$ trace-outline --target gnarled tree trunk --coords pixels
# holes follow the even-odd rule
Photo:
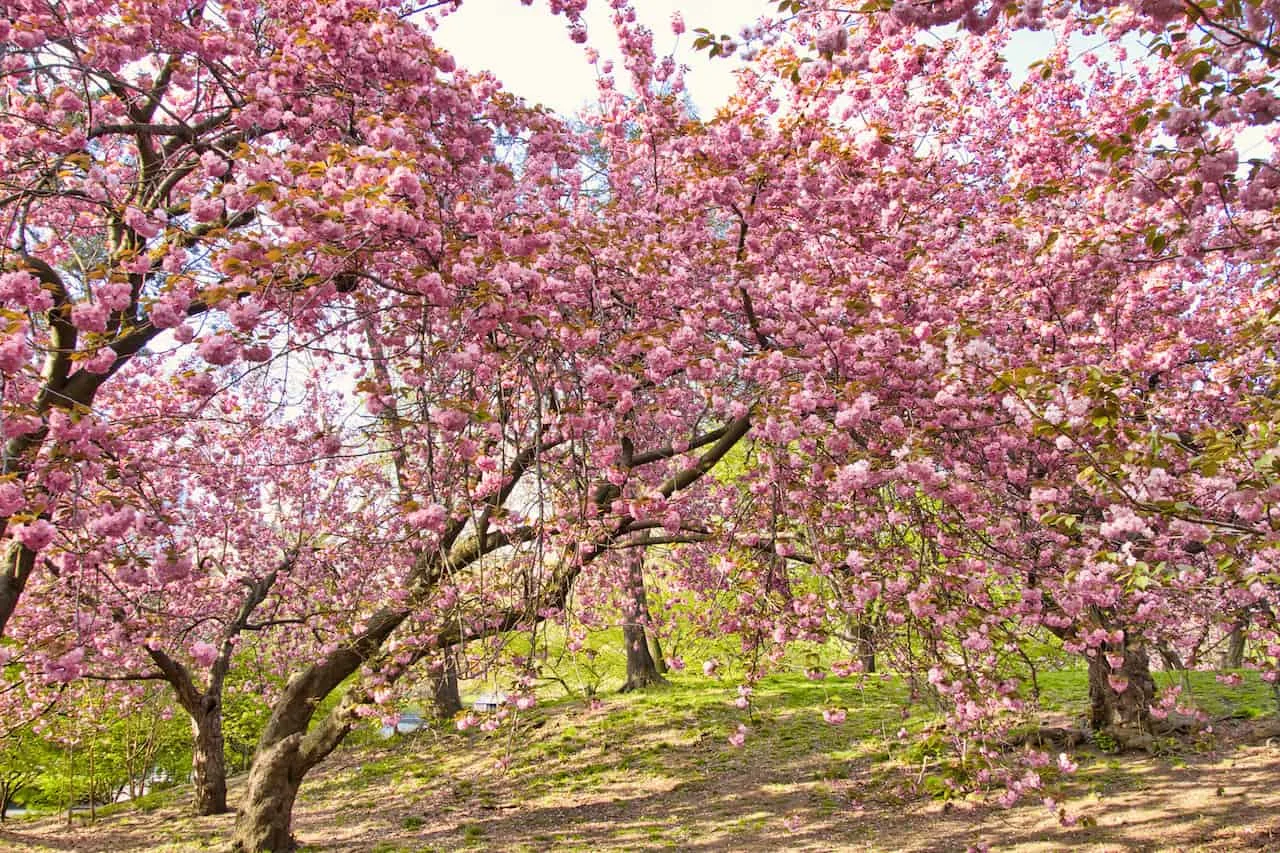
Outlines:
[[[1104,644],[1089,661],[1088,680],[1090,703],[1090,726],[1095,732],[1117,727],[1149,728],[1151,706],[1156,692],[1146,649],[1141,644],[1125,642],[1122,647],[1113,648],[1111,644]],[[1115,671],[1106,659],[1108,654],[1123,655],[1123,664]],[[1123,682],[1125,689],[1118,691],[1111,684],[1112,677]]]
[[[246,790],[238,812],[232,839],[232,849],[240,853],[285,853],[296,849],[297,844],[292,834],[292,811],[299,787],[308,768],[299,748],[303,735],[294,733],[269,746],[259,748],[252,765]]]
[[[329,755],[348,734],[355,718],[355,707],[368,698],[358,690],[351,690],[320,722],[311,725],[318,704],[373,655],[391,633],[408,617],[408,611],[381,610],[371,617],[365,629],[352,642],[333,651],[292,678],[274,704],[271,716],[263,731],[251,765],[247,786],[239,807],[231,844],[234,853],[282,853],[298,847],[292,833],[292,811],[297,792],[307,772]]]
[[[193,807],[198,816],[221,814],[228,812],[225,749],[220,697],[204,696],[199,714],[193,715],[194,744],[192,765],[194,790]]]

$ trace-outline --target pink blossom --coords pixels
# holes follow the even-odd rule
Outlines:
[[[197,664],[203,667],[207,667],[211,666],[217,657],[218,651],[214,645],[203,641],[197,641],[192,644],[190,651],[192,658]]]
[[[55,527],[44,519],[37,519],[30,522],[14,526],[13,535],[22,545],[32,551],[40,551],[52,542],[55,534]]]
[[[108,306],[98,303],[85,302],[75,305],[72,309],[72,321],[77,328],[84,331],[101,333],[106,331],[109,312]]]
[[[435,408],[431,413],[432,421],[442,430],[455,433],[460,432],[467,424],[469,419],[466,413],[456,409],[446,408]]]
[[[85,653],[83,648],[77,647],[59,657],[56,661],[49,663],[46,667],[46,672],[50,679],[56,682],[67,683],[80,677],[83,672],[82,665]]]
[[[208,363],[218,366],[228,365],[235,361],[240,355],[240,346],[234,339],[227,335],[216,335],[204,340],[198,348],[199,355]]]
[[[430,504],[409,514],[406,519],[409,525],[416,529],[438,533],[443,532],[448,515],[445,508],[439,504]]]
[[[844,51],[848,45],[848,31],[846,27],[840,25],[836,25],[820,32],[816,37],[814,43],[815,49],[821,54],[830,56]]]
[[[41,312],[52,306],[52,296],[42,288],[38,279],[26,272],[9,272],[0,274],[0,301],[11,307],[20,307],[33,312]]]
[[[736,729],[728,738],[728,742],[735,747],[742,747],[745,742],[748,729],[745,724],[739,724]]]
[[[263,309],[262,305],[253,298],[240,299],[227,310],[227,316],[231,323],[241,332],[250,332],[258,325]]]
[[[824,709],[822,713],[824,719],[828,724],[835,725],[840,725],[847,719],[847,711],[843,708],[838,709]]]
[[[100,374],[108,373],[116,363],[117,357],[115,351],[110,347],[102,347],[97,350],[92,357],[81,363],[82,369],[89,373]]]
[[[190,205],[190,211],[193,221],[200,223],[207,223],[215,220],[223,215],[223,203],[220,199],[212,198],[194,198]]]
[[[25,497],[21,485],[11,481],[6,482],[0,482],[0,516],[7,517],[12,515],[21,509],[25,504]]]
[[[155,237],[163,230],[160,225],[141,210],[131,207],[126,210],[124,217],[125,223],[143,238],[148,239]]]
[[[25,336],[21,335],[11,335],[0,342],[0,372],[12,374],[17,372],[26,364],[30,354],[30,349],[27,344]]]

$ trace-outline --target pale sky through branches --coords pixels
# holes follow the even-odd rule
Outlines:
[[[436,34],[437,40],[454,54],[462,68],[491,71],[513,93],[567,115],[596,100],[595,73],[587,61],[583,46],[572,43],[563,18],[548,16],[541,5],[525,6],[516,0],[466,0],[459,10],[444,17]],[[776,5],[754,0],[645,0],[637,5],[640,20],[654,32],[657,52],[662,55],[674,49],[677,61],[690,67],[687,86],[700,113],[707,115],[726,102],[734,86],[733,71],[741,65],[735,58],[714,60],[692,50],[696,27],[705,27],[716,33],[734,34]],[[619,58],[608,3],[590,3],[585,16],[591,45],[601,51],[602,60]],[[683,15],[688,30],[678,38],[671,31],[670,20],[677,10]]]

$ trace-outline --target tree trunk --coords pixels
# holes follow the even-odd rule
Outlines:
[[[433,674],[429,677],[432,700],[432,712],[438,721],[448,721],[463,710],[459,692],[457,651],[453,648],[446,650],[442,671],[438,674]]]
[[[1149,727],[1151,706],[1155,693],[1155,685],[1150,670],[1148,654],[1143,646],[1125,643],[1123,648],[1112,649],[1110,644],[1104,644],[1089,661],[1088,676],[1090,703],[1090,725],[1096,732],[1116,727],[1134,727],[1145,730]],[[1108,651],[1112,654],[1123,654],[1123,662],[1118,671],[1113,670],[1106,658]],[[1125,689],[1118,693],[1109,682],[1112,676],[1127,683]]]
[[[626,649],[627,679],[620,691],[627,692],[666,683],[666,679],[658,670],[648,645],[645,626],[648,612],[643,573],[643,548],[637,548],[627,559],[627,599],[624,604],[625,618],[623,626],[623,636]]]
[[[876,673],[876,649],[873,625],[864,620],[859,620],[855,631],[858,658],[862,665],[863,673]]]
[[[624,642],[626,646],[627,680],[620,692],[627,692],[666,683],[666,680],[658,670],[654,659],[649,650],[644,627],[637,623],[628,623],[623,626]]]
[[[195,813],[202,816],[221,814],[228,812],[225,751],[220,700],[215,697],[207,696],[202,701],[199,715],[193,717],[193,728],[195,739],[192,762],[194,791],[193,806]]]
[[[1164,664],[1166,670],[1173,671],[1185,671],[1187,667],[1174,649],[1166,643],[1162,643],[1157,646],[1157,650]]]
[[[658,673],[665,676],[669,670],[659,638],[650,632],[646,632],[650,648],[650,653]]]
[[[1244,665],[1244,657],[1246,641],[1247,616],[1242,616],[1233,625],[1228,638],[1228,643],[1221,662],[1221,669],[1241,669]]]
[[[232,850],[237,853],[287,853],[298,848],[292,833],[292,811],[298,790],[307,768],[300,752],[301,734],[294,734],[269,747],[260,747],[253,762],[232,837]]]
[[[3,636],[7,623],[15,610],[19,599],[34,568],[36,553],[13,540],[4,556],[3,571],[0,571],[0,636]]]

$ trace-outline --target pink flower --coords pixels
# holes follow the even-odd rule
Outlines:
[[[240,346],[234,339],[224,335],[216,335],[205,340],[199,347],[198,352],[203,359],[213,365],[221,366],[230,364],[238,358],[240,353]]]
[[[246,361],[254,362],[258,363],[265,362],[271,359],[272,353],[270,346],[264,343],[257,343],[244,348],[243,355]]]
[[[416,529],[429,531],[438,533],[443,531],[447,517],[447,512],[441,504],[431,504],[409,514],[406,519],[410,526]]]
[[[826,722],[831,725],[840,725],[847,719],[847,711],[842,708],[838,709],[825,709],[823,712],[823,717]]]
[[[466,425],[469,419],[465,412],[453,409],[437,408],[431,412],[431,420],[440,428],[448,432],[460,432]]]
[[[116,353],[111,347],[102,347],[89,359],[81,363],[81,366],[84,371],[95,374],[104,374],[110,371],[116,361]]]
[[[746,724],[739,724],[735,732],[728,737],[728,742],[735,747],[742,747],[745,742],[747,730]]]
[[[11,516],[25,505],[25,498],[22,487],[13,482],[0,483],[0,516]]]
[[[257,325],[263,310],[262,305],[252,299],[244,299],[237,302],[227,310],[228,318],[236,328],[243,332],[252,331]]]
[[[161,232],[161,227],[143,212],[135,208],[130,208],[126,210],[124,218],[127,225],[143,238],[148,239],[156,236]]]
[[[85,302],[75,305],[72,310],[72,322],[79,330],[102,333],[106,331],[109,310],[105,305]]]
[[[160,583],[165,584],[186,579],[190,574],[193,568],[191,557],[184,555],[176,556],[168,554],[162,554],[156,558],[153,568],[156,578]]]
[[[193,643],[190,650],[193,660],[199,665],[203,667],[207,667],[211,666],[217,657],[218,651],[216,647],[209,643],[202,641],[198,641]]]
[[[5,339],[0,345],[0,372],[9,373],[15,373],[25,365],[30,354],[24,335],[14,335]]]
[[[46,672],[52,680],[65,683],[74,680],[82,674],[83,670],[81,665],[84,657],[84,649],[76,648],[46,666]]]
[[[714,676],[719,666],[719,662],[713,658],[705,661],[703,665],[703,674],[709,677]]]
[[[205,174],[210,177],[219,177],[227,173],[229,167],[224,157],[212,151],[206,151],[201,156],[201,162]]]
[[[25,547],[32,551],[39,551],[50,544],[55,534],[55,528],[47,521],[43,519],[38,519],[32,522],[15,526],[13,530],[14,537]]]
[[[818,34],[814,43],[816,50],[821,54],[828,56],[844,51],[848,45],[848,30],[844,27],[838,25],[827,29]]]
[[[196,198],[191,201],[190,208],[191,215],[194,221],[201,223],[211,222],[219,218],[223,211],[223,203],[220,199],[206,198]]]

